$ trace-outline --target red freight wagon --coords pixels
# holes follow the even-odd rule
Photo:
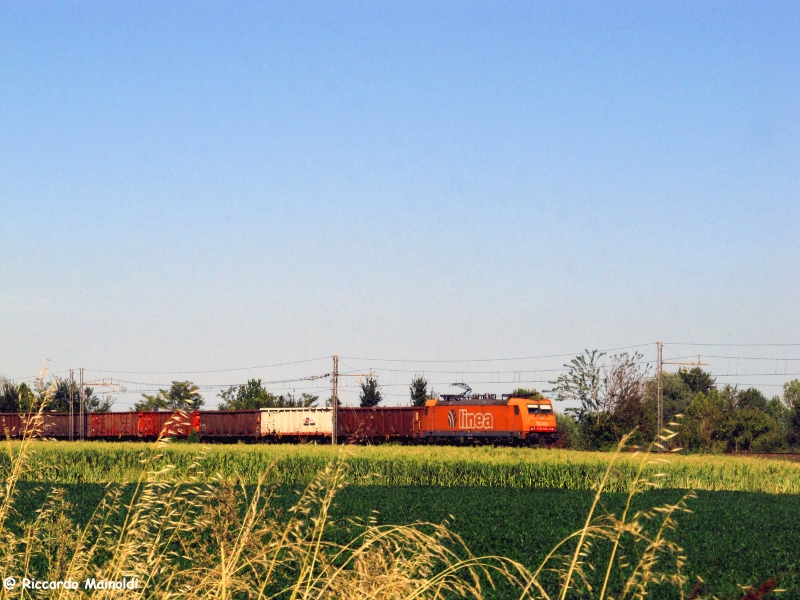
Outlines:
[[[422,409],[414,407],[384,407],[368,408],[340,407],[337,418],[337,434],[342,440],[361,441],[374,441],[407,440],[413,436],[416,412],[422,414]]]
[[[196,419],[194,414],[181,411],[172,412],[166,411],[152,411],[150,412],[139,412],[135,413],[137,421],[136,436],[144,438],[157,438],[163,434],[164,437],[186,437],[189,433],[195,424]]]
[[[117,413],[90,413],[88,416],[88,424],[87,437],[92,438],[133,438],[137,436],[137,417],[135,412],[119,412]]]
[[[337,435],[341,441],[369,441],[378,439],[383,428],[383,424],[384,420],[378,410],[384,409],[370,408],[340,407],[337,414]]]
[[[19,413],[0,413],[0,433],[6,437],[16,438],[22,436],[24,431],[24,425],[22,417]]]
[[[43,415],[43,437],[59,439],[70,439],[70,430],[72,430],[72,439],[78,439],[79,435],[80,418],[80,414],[73,414],[71,417],[69,413],[44,412]],[[84,415],[85,422],[88,421],[87,416]]]
[[[70,427],[73,433],[72,439],[79,439],[79,415],[73,415],[71,420],[69,413],[43,412],[40,416],[35,413],[0,413],[0,435],[5,435],[14,438],[20,438],[27,434],[31,436],[60,439],[70,439]]]
[[[261,410],[243,410],[241,411],[199,411],[198,416],[199,420],[197,429],[202,438],[250,438],[254,439],[260,436],[261,422]]]

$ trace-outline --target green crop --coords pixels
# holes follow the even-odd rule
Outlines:
[[[175,467],[162,477],[180,480],[202,452],[203,477],[209,481],[216,476],[240,476],[245,483],[253,483],[269,468],[269,484],[304,485],[333,458],[341,455],[348,464],[348,483],[357,485],[474,487],[592,489],[601,478],[611,457],[606,453],[538,449],[481,447],[361,446],[340,447],[305,445],[216,445],[207,447],[185,444],[172,444],[163,449],[163,462]],[[666,463],[648,465],[644,475],[658,488],[759,492],[778,494],[800,494],[800,464],[782,460],[724,455],[670,455]],[[34,443],[34,453],[26,476],[28,480],[67,483],[129,482],[137,479],[142,469],[141,457],[148,447],[142,444],[119,442],[91,442],[77,443],[44,441]],[[619,461],[606,489],[610,491],[625,491],[638,463],[633,454]],[[0,458],[0,472],[8,469],[8,456]]]

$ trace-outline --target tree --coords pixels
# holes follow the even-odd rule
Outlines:
[[[66,413],[70,412],[70,400],[73,404],[73,411],[77,414],[80,410],[80,391],[79,384],[66,378],[54,378],[51,385],[54,387],[49,403],[45,410],[57,412]],[[92,387],[84,386],[84,408],[86,412],[109,412],[115,402],[115,398],[107,395],[100,397],[95,394]]]
[[[227,390],[220,392],[219,396],[223,400],[219,406],[220,410],[234,410],[259,409],[274,406],[275,402],[275,396],[269,392],[263,387],[260,379],[251,379],[246,384],[237,386],[230,386]]]
[[[707,393],[698,393],[687,409],[687,416],[681,433],[686,447],[694,450],[711,451],[720,451],[724,449],[725,443],[723,429],[728,413],[725,400],[719,390],[713,389]]]
[[[18,394],[18,387],[11,381],[4,379],[0,383],[0,412],[17,412],[19,409]]]
[[[542,394],[538,391],[534,389],[517,388],[511,392],[511,397],[518,397],[534,399],[539,399],[543,398]]]
[[[170,390],[160,389],[158,393],[154,395],[142,394],[144,400],[135,404],[134,410],[141,411],[168,410],[174,411],[175,410],[192,411],[197,410],[205,403],[199,391],[199,387],[190,381],[173,381]]]
[[[783,402],[789,412],[789,443],[795,446],[800,445],[800,380],[796,379],[783,384]]]
[[[227,390],[220,392],[219,397],[223,400],[219,406],[219,410],[248,410],[279,407],[307,407],[312,405],[320,398],[316,395],[303,393],[298,397],[291,393],[276,396],[264,388],[260,379],[251,379],[246,384],[230,386]]]
[[[292,393],[275,396],[275,407],[282,407],[297,408],[310,407],[319,399],[319,395],[314,395],[307,393],[301,393],[299,397]]]
[[[14,382],[3,377],[0,381],[0,412],[17,412],[22,410],[26,411],[30,409],[34,402],[34,395],[26,383],[15,384]]]
[[[559,446],[571,449],[584,449],[584,442],[580,427],[573,417],[567,414],[557,412],[555,413],[559,438]]]
[[[662,391],[664,422],[668,423],[674,420],[679,413],[685,415],[688,407],[696,395],[689,387],[678,373],[662,372]],[[657,424],[657,397],[658,383],[657,378],[653,378],[646,382],[641,425],[643,432],[650,437],[655,436]]]
[[[410,387],[410,395],[412,406],[424,406],[426,401],[429,397],[428,390],[427,391],[428,381],[424,376],[416,375],[412,380]]]
[[[29,411],[33,409],[35,405],[35,395],[32,389],[24,382],[19,385],[18,394],[19,410],[24,411]]]
[[[580,403],[580,408],[569,410],[576,415],[578,421],[586,415],[604,411],[601,387],[601,367],[598,361],[606,354],[594,350],[590,352],[586,349],[583,354],[577,356],[564,366],[568,369],[567,373],[562,375],[554,382],[555,386],[552,390],[557,401],[576,401]]]
[[[738,392],[737,401],[737,405],[739,409],[751,408],[758,411],[764,411],[767,406],[767,399],[760,391],[755,388],[749,388],[749,389]]]
[[[96,402],[86,408],[87,411],[95,413],[100,413],[111,412],[112,408],[116,401],[116,397],[104,394],[102,397],[96,399]]]
[[[780,447],[782,442],[778,427],[773,418],[761,410],[750,406],[734,411],[724,423],[724,436],[727,441],[727,450],[733,452],[746,451],[750,450],[764,452],[774,451]]]
[[[708,394],[711,390],[715,388],[715,379],[708,373],[697,367],[695,367],[690,370],[683,368],[679,369],[678,374],[693,394],[701,393]]]
[[[683,436],[687,446],[696,449],[711,451],[725,450],[731,452],[752,451],[764,452],[777,450],[786,445],[786,436],[788,421],[788,414],[778,398],[769,401],[761,392],[754,388],[740,391],[729,384],[720,390],[714,388],[707,393],[699,393],[688,409],[688,415],[684,428]]]
[[[573,414],[580,425],[587,444],[595,449],[613,445],[621,436],[640,425],[643,413],[642,408],[647,370],[641,367],[642,354],[631,355],[624,353],[612,356],[607,362],[600,362],[605,353],[587,350],[564,366],[569,370],[554,382],[555,387],[551,390],[558,401],[576,401],[580,403],[579,408],[567,408],[566,412]]]
[[[784,401],[787,407],[800,407],[800,380],[796,379],[785,383],[783,387],[784,393]]]
[[[373,377],[368,377],[365,381],[361,383],[360,406],[363,407],[375,407],[383,400],[377,380]]]
[[[791,440],[791,420],[792,412],[790,408],[785,405],[781,397],[775,396],[767,402],[766,407],[764,412],[773,418],[777,425],[780,433],[783,438],[789,441]]]
[[[66,378],[54,377],[48,380],[39,379],[34,383],[35,393],[24,382],[18,386],[12,384],[2,386],[0,393],[0,405],[4,406],[3,410],[11,412],[18,411],[26,412],[38,409],[39,404],[45,402],[44,411],[66,413],[70,412],[70,401],[76,414],[80,409],[80,389],[78,384]],[[115,401],[114,397],[106,395],[99,397],[95,394],[92,387],[84,386],[84,407],[87,412],[109,412]]]
[[[134,404],[134,408],[131,410],[138,411],[150,411],[169,410],[170,401],[167,398],[168,393],[161,389],[158,394],[152,395],[142,394],[144,400]]]

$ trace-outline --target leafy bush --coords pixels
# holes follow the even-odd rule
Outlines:
[[[580,428],[577,422],[569,415],[556,412],[556,417],[557,427],[559,434],[559,446],[570,449],[581,449],[585,448],[585,441],[582,436]]]

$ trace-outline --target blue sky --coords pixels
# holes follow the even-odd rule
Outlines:
[[[0,9],[0,372],[12,378],[35,374],[46,357],[52,371],[82,367],[102,371],[161,371],[127,376],[131,381],[158,383],[185,376],[208,385],[316,374],[316,366],[179,376],[176,372],[239,368],[341,354],[345,356],[439,360],[536,356],[664,341],[700,343],[800,343],[800,6],[796,3],[555,3],[6,3]],[[800,358],[800,347],[672,347],[678,354]],[[777,386],[800,366],[775,361],[767,375],[726,380]],[[560,359],[513,363],[531,371],[561,366]],[[406,374],[381,372],[401,400]],[[479,391],[507,391],[500,374]],[[351,361],[353,370],[387,367],[378,361]],[[727,369],[720,358],[711,368],[719,375]],[[408,371],[423,370],[426,363],[407,363]]]

